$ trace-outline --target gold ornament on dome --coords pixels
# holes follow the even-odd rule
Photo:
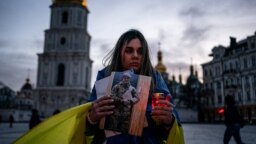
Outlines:
[[[160,62],[156,65],[155,69],[156,68],[159,72],[166,72],[166,68],[165,65]]]
[[[67,3],[76,3],[80,4],[85,7],[87,7],[87,1],[85,0],[52,0],[53,4]]]

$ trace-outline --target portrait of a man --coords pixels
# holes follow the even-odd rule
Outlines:
[[[113,98],[115,107],[114,112],[113,114],[107,117],[106,118],[107,125],[105,125],[105,129],[107,129],[117,131],[124,133],[128,133],[129,125],[131,114],[132,109],[133,105],[137,103],[139,100],[138,94],[136,90],[136,88],[131,85],[131,74],[128,72],[124,72],[121,76],[121,80],[116,84],[112,87],[110,96]]]

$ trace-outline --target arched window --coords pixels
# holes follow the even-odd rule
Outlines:
[[[68,22],[68,12],[66,11],[65,10],[62,14],[62,24],[67,24]]]
[[[66,38],[65,37],[61,37],[60,42],[61,45],[64,45],[66,42]]]
[[[58,69],[57,77],[57,81],[56,85],[59,86],[63,86],[65,81],[65,68],[64,64],[59,64]]]

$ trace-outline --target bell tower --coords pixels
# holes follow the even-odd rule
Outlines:
[[[90,43],[91,37],[87,30],[88,10],[86,0],[53,0],[51,5],[50,28],[45,31],[45,36],[43,53],[38,54],[38,60],[37,83],[35,93],[35,106],[39,111],[40,115],[45,116],[49,116],[56,110],[62,111],[68,108],[84,103],[89,95],[91,88],[90,89],[91,77],[92,61],[89,56],[90,50]]]

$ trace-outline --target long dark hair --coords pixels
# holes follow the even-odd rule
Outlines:
[[[141,66],[138,72],[135,73],[142,75],[150,76],[152,77],[151,86],[151,90],[153,90],[154,86],[154,76],[153,76],[155,71],[153,67],[150,59],[149,48],[148,44],[145,38],[141,32],[135,29],[130,29],[121,35],[116,44],[114,48],[104,57],[103,61],[103,65],[106,66],[107,66],[107,74],[110,75],[112,71],[123,71],[123,69],[121,61],[121,55],[122,47],[126,44],[128,44],[131,40],[136,39],[136,38],[140,40],[142,47],[142,61]]]
[[[152,76],[154,68],[153,67],[150,58],[149,49],[148,44],[145,38],[141,32],[137,30],[133,29],[131,29],[121,35],[121,36],[118,40],[114,48],[104,57],[103,61],[103,65],[106,66],[107,66],[107,71],[109,75],[110,75],[112,71],[123,71],[123,69],[121,61],[121,51],[123,46],[128,43],[132,40],[137,38],[140,40],[142,47],[142,63],[139,72],[136,73],[143,75]]]

